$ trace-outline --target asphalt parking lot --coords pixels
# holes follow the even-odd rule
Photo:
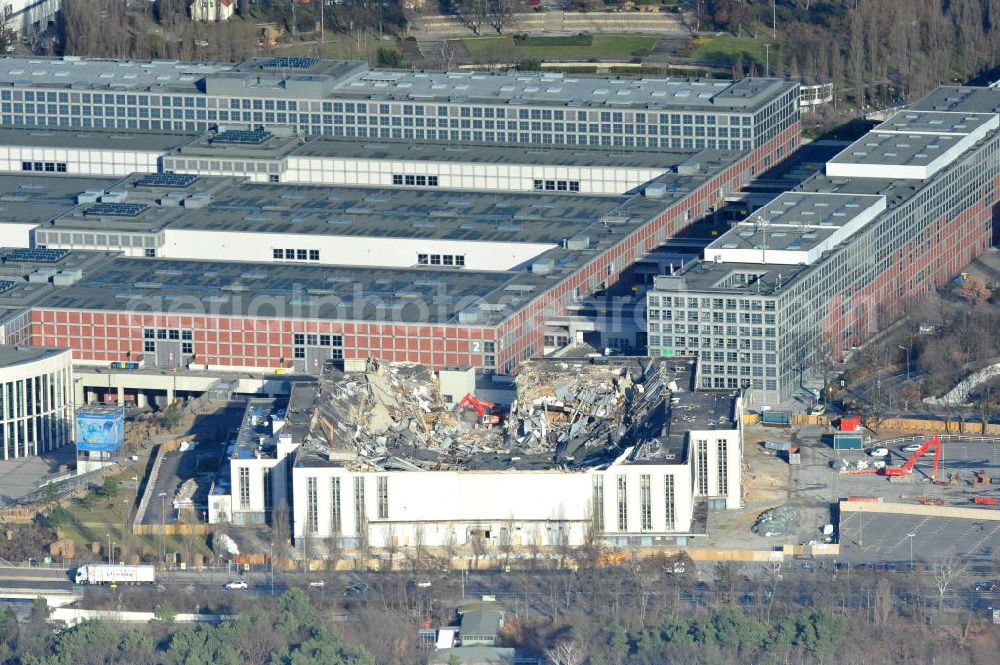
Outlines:
[[[1000,521],[992,521],[921,516],[868,513],[862,512],[843,513],[840,522],[840,559],[856,562],[873,561],[887,561],[909,563],[912,543],[913,562],[927,562],[951,554],[955,554],[988,565],[996,552],[1000,552]]]

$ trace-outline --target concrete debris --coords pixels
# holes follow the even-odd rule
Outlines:
[[[788,530],[789,526],[795,523],[798,517],[798,513],[796,509],[787,505],[765,511],[758,517],[751,530],[754,534],[768,537],[784,535]]]
[[[369,359],[362,373],[344,373],[328,365],[317,385],[304,453],[315,454],[322,460],[359,468],[421,470],[464,469],[538,469],[559,466],[574,468],[611,463],[631,445],[662,436],[669,426],[667,397],[691,384],[690,365],[679,363],[676,369],[664,360],[646,360],[595,365],[587,361],[535,361],[522,365],[515,380],[516,397],[498,425],[486,425],[473,411],[470,419],[443,400],[437,376],[425,366],[408,363],[382,363]],[[684,422],[688,414],[677,408],[672,415],[674,422]],[[645,456],[663,453],[656,446],[643,448]]]

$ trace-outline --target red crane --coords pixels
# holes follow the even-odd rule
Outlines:
[[[456,405],[456,411],[461,411],[467,408],[472,408],[477,412],[481,423],[485,425],[495,425],[500,423],[500,416],[492,413],[496,405],[490,401],[477,399],[473,394],[467,393],[460,402]]]
[[[882,470],[882,474],[889,477],[904,477],[908,475],[912,472],[915,462],[929,450],[933,446],[935,449],[931,480],[936,480],[941,452],[941,442],[937,434],[927,441],[900,467],[891,467],[887,466]]]

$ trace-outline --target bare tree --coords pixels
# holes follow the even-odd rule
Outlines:
[[[893,613],[894,609],[893,602],[894,604],[893,594],[891,585],[887,579],[883,577],[878,582],[876,586],[874,618],[876,625],[883,626],[888,624],[889,620]]]
[[[462,0],[457,3],[458,15],[464,24],[477,35],[481,34],[481,29],[483,25],[487,24],[490,17],[490,0]]]
[[[545,654],[552,665],[582,665],[586,659],[586,655],[576,642],[567,641],[556,644],[553,648],[546,649]]]
[[[940,610],[943,606],[943,601],[945,596],[952,584],[966,572],[967,567],[955,552],[952,552],[935,560],[931,564],[930,569],[937,589],[939,593],[939,600],[938,609]]]
[[[287,558],[289,553],[288,549],[290,533],[291,533],[289,509],[286,503],[281,503],[271,511],[271,543],[274,549],[274,553],[280,558]]]
[[[504,28],[508,27],[512,22],[515,10],[516,4],[515,0],[490,0],[488,7],[488,23],[499,33],[503,33]]]
[[[505,567],[509,566],[511,557],[515,543],[514,535],[515,523],[512,513],[503,524],[500,529],[499,543],[498,543],[501,555],[502,555]]]
[[[469,540],[473,552],[476,570],[479,570],[479,563],[481,558],[484,557],[489,547],[489,542],[482,530],[476,530],[471,536]]]

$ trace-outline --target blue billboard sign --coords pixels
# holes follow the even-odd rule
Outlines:
[[[104,409],[99,411],[95,410],[79,410],[76,415],[76,445],[78,451],[98,451],[113,452],[121,449],[124,444],[124,414],[122,409]]]

